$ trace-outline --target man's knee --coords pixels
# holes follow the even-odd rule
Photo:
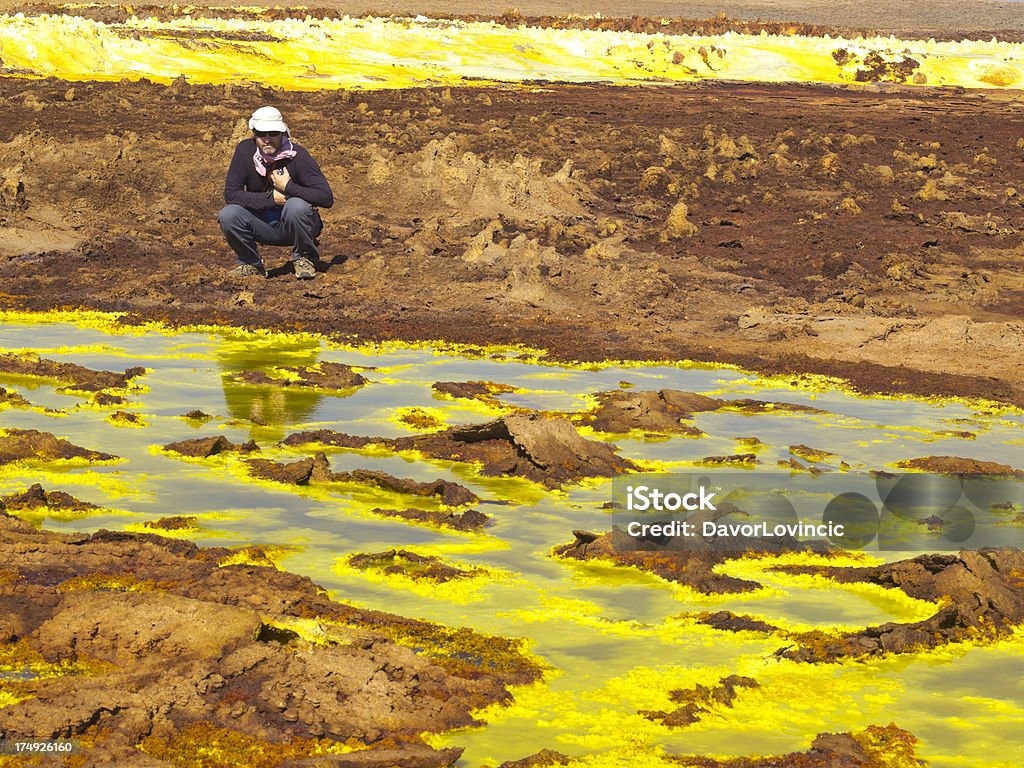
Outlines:
[[[244,207],[236,204],[230,204],[223,207],[218,215],[218,221],[222,229],[232,228],[242,222],[247,212]]]
[[[282,219],[290,221],[299,221],[306,217],[310,216],[312,212],[312,205],[306,201],[296,197],[292,197],[285,201],[282,212]]]

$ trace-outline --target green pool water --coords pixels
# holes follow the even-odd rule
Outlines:
[[[562,366],[543,364],[521,350],[467,350],[421,346],[347,346],[312,336],[205,330],[178,332],[63,316],[0,316],[0,352],[35,352],[46,358],[112,371],[142,364],[148,369],[120,409],[140,415],[144,428],[110,422],[114,408],[96,408],[82,395],[59,392],[59,383],[0,376],[0,385],[23,395],[36,407],[0,409],[0,426],[46,430],[83,447],[115,453],[122,461],[94,466],[13,465],[0,469],[0,496],[39,484],[102,506],[101,514],[35,521],[54,530],[139,529],[142,522],[171,515],[195,515],[200,526],[186,534],[197,543],[222,546],[285,545],[279,567],[309,576],[339,600],[500,635],[528,638],[530,650],[550,668],[544,683],[515,691],[516,704],[480,713],[487,726],[432,738],[432,743],[466,746],[460,766],[494,765],[549,747],[599,765],[662,765],[664,753],[759,754],[805,749],[815,734],[893,722],[920,737],[919,755],[934,766],[1015,766],[1024,764],[1019,725],[1024,717],[1024,635],[984,647],[957,646],[865,663],[810,666],[773,659],[779,637],[714,631],[679,617],[686,612],[729,609],[792,627],[849,627],[926,618],[934,607],[882,590],[769,573],[759,576],[766,589],[738,596],[705,596],[630,569],[553,559],[549,549],[572,540],[572,529],[608,530],[611,481],[592,481],[553,492],[525,481],[482,477],[470,466],[374,451],[332,451],[329,457],[333,470],[372,469],[422,481],[446,478],[471,487],[495,523],[480,534],[456,533],[370,515],[373,506],[429,506],[429,502],[361,488],[276,486],[247,477],[236,459],[184,460],[159,450],[172,441],[220,434],[237,443],[255,439],[267,457],[290,461],[309,454],[275,445],[291,431],[322,428],[383,438],[417,432],[397,418],[411,408],[425,409],[448,425],[478,423],[506,412],[477,402],[441,398],[430,387],[436,381],[487,380],[512,385],[517,391],[495,397],[510,406],[573,412],[593,406],[592,393],[629,386],[637,390],[671,388],[731,399],[747,398],[815,406],[821,413],[707,413],[694,418],[706,437],[615,436],[621,455],[667,471],[704,457],[746,452],[744,438],[757,437],[759,467],[789,476],[775,464],[790,457],[789,445],[802,444],[836,454],[826,466],[863,474],[915,456],[946,455],[1024,466],[1024,415],[982,403],[862,397],[808,380],[767,380],[734,368],[692,364]],[[345,564],[350,554],[400,547],[489,572],[457,586],[429,587],[354,570]],[[742,693],[736,705],[685,729],[671,729],[640,716],[638,710],[671,709],[667,693],[735,673],[756,678],[762,687]],[[358,366],[370,383],[356,391],[333,393],[240,385],[228,379],[241,370],[312,364],[327,360]],[[1008,543],[1019,543],[1020,530],[1009,525],[991,528]],[[747,576],[762,565],[727,563],[724,572]],[[182,417],[195,408],[213,416],[206,423]]]

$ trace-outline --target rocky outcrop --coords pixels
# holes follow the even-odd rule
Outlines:
[[[331,362],[323,362],[316,366],[305,366],[285,367],[278,369],[286,377],[273,377],[260,370],[245,370],[231,377],[234,382],[255,385],[263,385],[279,387],[297,387],[324,390],[345,390],[361,387],[367,383],[367,379],[355,371],[352,366]]]
[[[80,447],[46,432],[36,430],[6,429],[0,436],[0,465],[21,461],[46,461],[80,459],[92,462],[116,461],[117,456]]]
[[[490,521],[489,516],[475,509],[469,509],[460,513],[428,510],[413,508],[403,510],[376,508],[370,511],[376,515],[435,525],[461,531],[479,531],[488,525]]]
[[[607,477],[639,469],[634,463],[617,455],[613,445],[583,438],[566,418],[548,418],[536,413],[513,414],[484,424],[455,427],[429,434],[388,439],[358,437],[326,430],[294,433],[282,441],[284,445],[298,446],[312,443],[357,448],[373,444],[398,451],[417,451],[431,458],[480,464],[482,475],[521,477],[553,488],[589,477]]]
[[[318,452],[313,456],[293,462],[279,462],[267,459],[250,459],[246,461],[253,476],[279,483],[303,485],[311,483],[326,483],[330,482],[353,483],[380,488],[392,492],[422,497],[436,497],[446,506],[455,507],[473,503],[480,499],[465,486],[441,479],[425,482],[395,477],[385,472],[370,470],[354,470],[350,472],[333,472],[324,452]]]
[[[722,759],[694,756],[679,756],[672,759],[681,766],[692,768],[873,768],[881,766],[925,766],[924,762],[916,759],[917,737],[891,723],[886,726],[869,726],[862,731],[852,732],[819,734],[806,752],[762,757],[741,757]]]
[[[0,642],[6,652],[15,647],[27,665],[72,665],[77,673],[1,680],[0,688],[24,699],[0,708],[0,738],[81,738],[87,764],[134,765],[145,756],[135,746],[144,743],[150,759],[173,752],[199,733],[206,747],[215,742],[274,746],[275,753],[297,767],[333,741],[371,750],[344,755],[349,762],[316,762],[320,765],[449,765],[459,751],[434,751],[419,741],[419,734],[474,724],[471,711],[508,698],[507,685],[536,681],[541,670],[521,652],[518,642],[335,603],[310,580],[271,568],[246,565],[219,565],[232,551],[152,535],[99,532],[91,535],[46,533],[0,512]]]
[[[947,475],[974,475],[1024,478],[1024,470],[1017,469],[1012,466],[989,461],[983,461],[974,459],[948,456],[931,456],[904,460],[896,464],[901,468]]]
[[[191,439],[177,442],[173,442],[163,446],[164,450],[190,457],[199,458],[205,458],[223,453],[250,453],[260,451],[257,445],[253,439],[244,444],[235,444],[222,435],[210,437]]]
[[[140,366],[128,368],[123,373],[95,370],[72,363],[63,363],[33,355],[22,355],[0,353],[0,373],[38,377],[65,383],[70,390],[89,392],[100,392],[104,390],[127,388],[132,380],[146,373],[146,369]]]
[[[41,509],[83,512],[88,512],[100,509],[98,505],[80,500],[62,491],[44,491],[41,484],[36,483],[24,492],[12,494],[0,498],[1,507],[11,511],[24,511]]]
[[[798,644],[780,650],[777,655],[799,661],[816,662],[893,653],[904,653],[969,639],[989,640],[1007,635],[1024,621],[1024,585],[1019,577],[1024,571],[1024,552],[1010,548],[987,548],[977,551],[962,551],[958,554],[927,554],[911,559],[869,568],[835,567],[816,568],[786,567],[778,570],[794,573],[813,573],[826,576],[842,583],[864,582],[903,591],[912,597],[929,601],[940,601],[940,607],[934,615],[920,622],[908,623],[890,623],[836,636],[814,631],[799,637]]]

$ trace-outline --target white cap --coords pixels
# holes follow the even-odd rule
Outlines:
[[[277,108],[269,106],[265,106],[256,110],[250,119],[248,124],[250,129],[260,131],[275,131],[288,132],[288,128],[283,119],[283,117]]]

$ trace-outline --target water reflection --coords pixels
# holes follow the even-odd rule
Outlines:
[[[314,366],[318,361],[323,347],[318,341],[299,338],[280,337],[267,340],[263,343],[227,338],[217,347],[215,355],[228,412],[233,419],[252,423],[251,433],[258,432],[261,438],[275,440],[282,438],[293,425],[311,420],[325,395],[310,388],[247,384],[238,380],[238,375],[245,371],[260,371],[276,378],[275,369],[281,367]]]

